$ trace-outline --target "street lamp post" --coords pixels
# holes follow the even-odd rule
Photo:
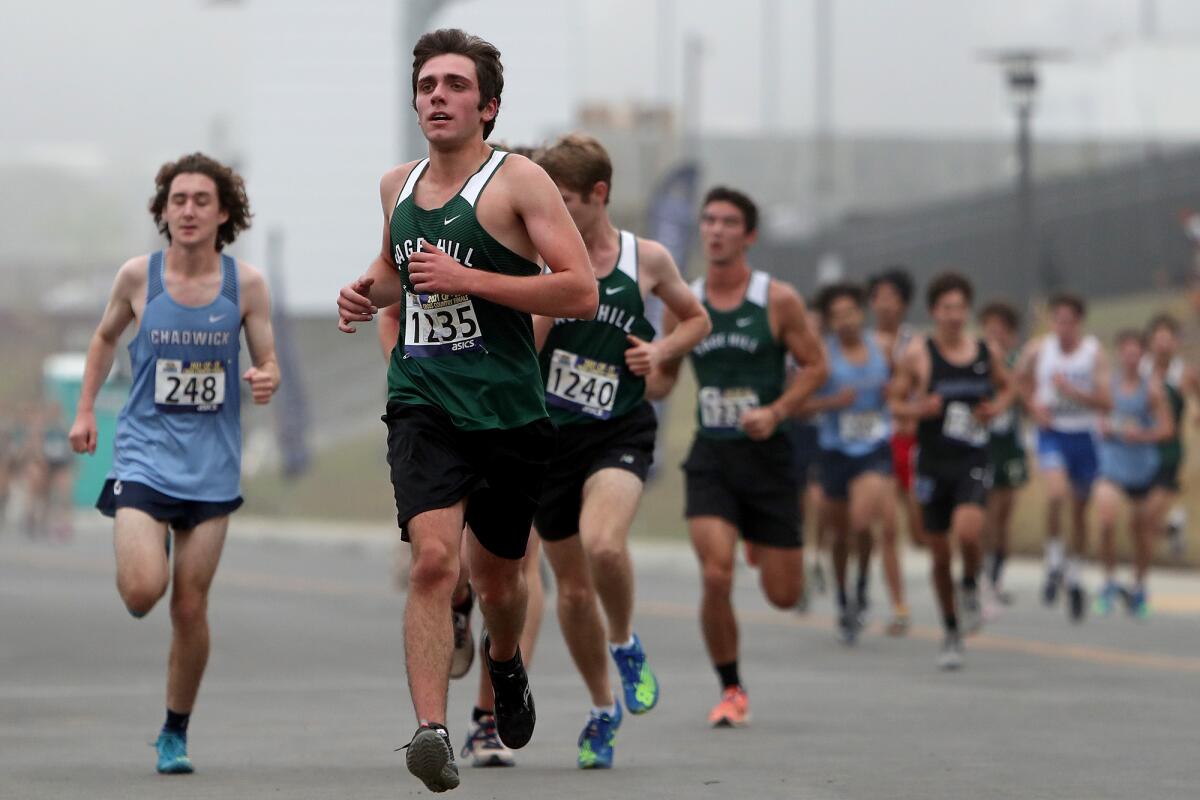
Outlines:
[[[982,57],[1002,66],[1017,122],[1015,155],[1017,159],[1017,172],[1015,190],[1014,271],[1017,275],[1018,289],[1023,293],[1032,294],[1049,289],[1047,275],[1040,274],[1037,263],[1038,255],[1033,174],[1032,119],[1038,84],[1038,67],[1040,63],[1062,57],[1058,51],[1027,49],[1015,49],[984,52]]]

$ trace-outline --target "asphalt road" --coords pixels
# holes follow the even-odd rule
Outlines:
[[[817,598],[808,616],[768,610],[748,569],[739,573],[737,602],[743,621],[743,672],[755,717],[746,730],[710,730],[704,719],[718,692],[696,625],[697,571],[686,547],[638,546],[639,629],[664,688],[662,702],[648,717],[627,718],[617,741],[616,769],[582,773],[574,765],[576,739],[585,719],[587,698],[569,662],[552,613],[547,616],[531,676],[539,714],[538,731],[513,770],[475,770],[464,766],[459,798],[1022,798],[1195,798],[1200,791],[1200,576],[1163,574],[1153,584],[1156,613],[1143,623],[1120,614],[1072,627],[1061,609],[1045,609],[1036,601],[1037,565],[1017,563],[1009,575],[1019,603],[969,642],[965,670],[943,675],[933,667],[939,636],[921,554],[908,554],[906,569],[917,624],[908,639],[893,640],[874,629],[852,650],[836,642],[828,597]],[[110,538],[104,521],[90,518],[72,542],[53,546],[0,535],[0,798],[395,798],[427,795],[393,750],[408,741],[415,726],[404,680],[401,641],[402,596],[390,589],[391,538],[387,534],[236,519],[212,597],[213,655],[190,730],[193,776],[156,776],[151,743],[162,720],[168,623],[165,604],[140,622],[126,615],[114,590]],[[450,730],[460,743],[475,688],[473,675],[452,687]]]

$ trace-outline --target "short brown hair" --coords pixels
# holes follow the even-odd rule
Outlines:
[[[1147,326],[1146,333],[1151,336],[1160,329],[1166,329],[1174,336],[1179,336],[1181,329],[1181,325],[1179,320],[1171,314],[1163,312],[1158,314],[1151,318]]]
[[[973,289],[969,281],[961,273],[947,272],[939,275],[932,279],[927,288],[927,307],[932,310],[942,296],[954,291],[958,291],[962,293],[968,305],[973,303]]]
[[[1014,306],[1004,301],[991,301],[979,313],[978,318],[982,324],[992,317],[999,320],[1011,331],[1017,331],[1020,326],[1020,314]]]
[[[500,52],[495,46],[480,37],[469,34],[459,29],[440,29],[421,36],[414,47],[413,54],[412,86],[413,96],[412,105],[415,110],[418,79],[421,68],[430,59],[439,55],[452,54],[465,56],[473,61],[476,69],[476,80],[480,96],[478,109],[482,110],[490,100],[495,99],[497,103],[497,117],[504,83]],[[483,134],[484,140],[489,137],[495,125],[495,118],[484,123]]]
[[[231,168],[199,152],[183,156],[174,162],[163,163],[155,178],[155,193],[148,206],[160,233],[170,241],[171,236],[163,216],[168,200],[172,182],[178,175],[191,173],[206,175],[216,184],[219,208],[229,214],[228,219],[218,229],[215,249],[220,250],[233,243],[241,232],[249,228],[252,217],[243,178]]]
[[[1145,338],[1143,332],[1132,328],[1126,328],[1118,331],[1114,337],[1114,342],[1118,347],[1128,342],[1136,342],[1140,348],[1145,349]]]
[[[557,184],[581,195],[588,195],[597,183],[605,183],[611,192],[613,169],[611,159],[603,146],[596,138],[584,133],[572,133],[562,137],[538,155],[537,162]],[[606,196],[606,204],[610,196]]]
[[[821,316],[828,316],[834,302],[843,297],[851,299],[860,310],[865,307],[867,296],[865,289],[861,285],[851,282],[838,282],[822,287],[815,300],[815,304]]]
[[[1080,296],[1068,293],[1058,293],[1050,297],[1048,305],[1052,311],[1061,307],[1065,307],[1070,309],[1081,319],[1086,316],[1086,305],[1084,301]]]
[[[749,196],[742,192],[725,186],[716,186],[709,190],[703,201],[702,208],[706,208],[710,204],[716,202],[727,202],[738,208],[743,216],[744,227],[747,234],[752,233],[758,228],[758,207]]]

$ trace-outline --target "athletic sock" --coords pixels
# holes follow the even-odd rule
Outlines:
[[[972,592],[976,590],[977,586],[976,576],[972,575],[964,575],[961,580],[962,587],[965,591]]]
[[[510,673],[515,671],[521,662],[519,655],[515,655],[512,659],[505,661],[499,661],[491,658],[489,653],[488,658],[490,662],[492,671],[503,673]]]
[[[1006,559],[1006,553],[1002,551],[996,551],[993,555],[992,561],[990,567],[990,578],[993,586],[999,586],[1001,582],[1004,564]]]
[[[166,712],[166,720],[162,728],[162,732],[167,733],[174,733],[186,737],[188,726],[190,719],[190,712],[184,713],[174,712],[168,708]]]
[[[848,602],[847,595],[845,589],[839,587],[837,590],[837,601],[839,609],[843,610],[847,608]]]
[[[857,581],[856,590],[856,595],[857,601],[860,606],[865,606],[867,601],[868,577],[866,574],[860,574]]]
[[[1064,548],[1060,539],[1056,537],[1048,540],[1045,546],[1045,560],[1048,571],[1057,571],[1062,568],[1064,557]]]
[[[478,724],[482,722],[485,717],[494,717],[495,713],[494,710],[485,710],[475,705],[472,712],[472,721]]]
[[[1069,587],[1079,586],[1081,578],[1081,560],[1076,556],[1071,556],[1066,559],[1065,577],[1066,583]]]
[[[725,664],[716,665],[715,669],[718,674],[722,685],[722,689],[741,686],[738,668],[738,663],[736,660]]]
[[[594,717],[599,717],[603,715],[607,715],[611,718],[616,716],[616,704],[614,699],[614,702],[606,706],[599,707],[594,705],[591,709],[591,715]]]
[[[944,626],[947,633],[952,634],[958,634],[958,625],[957,618],[955,614],[944,615]]]
[[[632,648],[636,642],[632,635],[627,642],[621,643],[610,643],[609,646],[610,651],[614,651]]]

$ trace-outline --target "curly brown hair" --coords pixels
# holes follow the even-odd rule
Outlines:
[[[218,251],[233,243],[241,232],[249,228],[252,217],[243,178],[231,168],[199,152],[183,156],[174,162],[167,162],[160,167],[155,179],[155,193],[148,206],[160,233],[171,239],[167,224],[163,217],[173,180],[180,174],[191,173],[203,174],[213,180],[217,188],[219,207],[230,216],[218,229],[215,247]]]

